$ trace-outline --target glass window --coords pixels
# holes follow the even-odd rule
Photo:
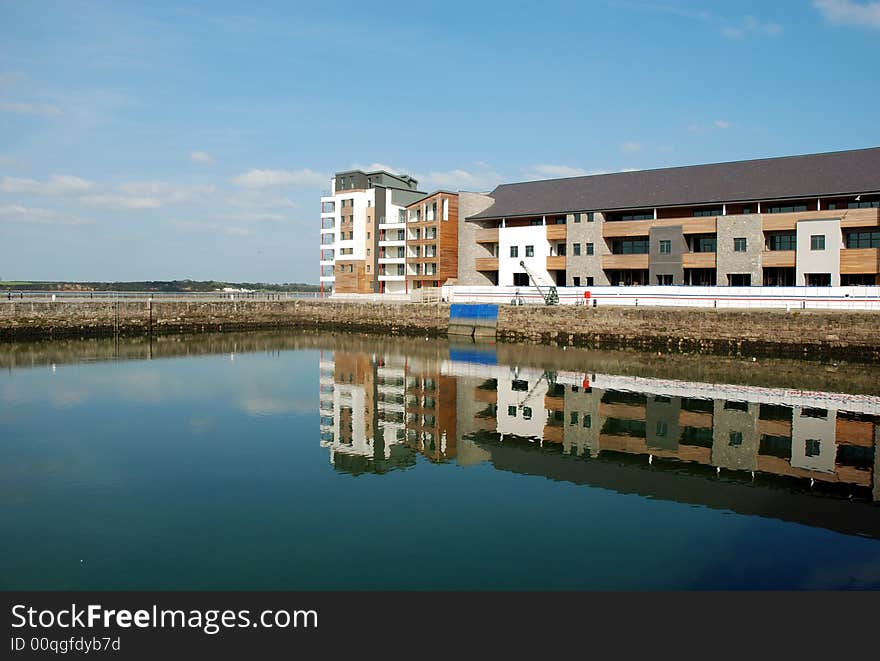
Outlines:
[[[763,209],[764,213],[785,213],[802,212],[807,211],[807,205],[803,204],[799,204],[797,205],[769,206]]]
[[[543,225],[543,221],[540,219],[532,219],[530,222],[530,226],[539,226]]]
[[[743,440],[743,436],[742,432],[738,431],[733,431],[729,433],[729,446],[737,447],[742,445]]]
[[[525,248],[525,256],[528,257],[534,257],[534,246],[532,245],[526,245]]]
[[[747,252],[747,239],[741,237],[739,238],[734,238],[734,252]]]
[[[579,243],[574,243],[573,246],[573,255],[576,256],[580,256],[581,254],[581,244]]]
[[[723,208],[708,208],[706,209],[700,209],[694,210],[693,215],[695,217],[702,217],[719,216],[723,215]]]
[[[587,243],[586,246],[586,254],[589,255],[593,255],[594,253],[594,244],[592,243]]]
[[[875,200],[873,201],[867,201],[849,202],[847,206],[849,209],[872,208],[876,208],[880,207],[880,200]]]
[[[532,411],[531,407],[523,407],[523,419],[528,420],[532,419]]]
[[[511,246],[510,249],[510,257],[514,258],[518,257],[518,246]]]
[[[574,276],[573,279],[573,286],[578,287],[581,285],[581,278],[578,276]]]
[[[583,414],[583,427],[586,428],[590,428],[591,426],[591,415],[587,414]]]
[[[612,243],[612,254],[648,254],[649,250],[649,240],[646,238],[642,239],[615,239]]]
[[[645,211],[631,212],[625,213],[621,216],[621,220],[626,221],[639,220],[654,219],[653,209],[652,211]]]
[[[577,223],[581,223],[582,219],[582,214],[580,213],[575,213],[574,216],[574,222]]]
[[[571,412],[570,415],[570,425],[577,425],[579,422],[579,416],[578,412]]]
[[[820,251],[825,250],[825,235],[811,235],[811,250],[816,251]]]
[[[787,251],[796,250],[796,244],[797,240],[795,231],[789,233],[769,235],[768,240],[768,249],[771,251]]]
[[[587,222],[594,222],[594,212],[588,212],[587,215]]]
[[[808,457],[814,457],[820,455],[820,447],[821,445],[820,440],[814,439],[807,439],[805,442],[805,455]]]
[[[872,231],[863,231],[849,232],[846,236],[846,248],[880,248],[880,230],[874,230]]]
[[[511,417],[516,417],[516,414],[517,410],[516,406],[512,405],[508,406],[508,416]]]
[[[671,254],[671,240],[659,240],[659,252],[662,254]]]

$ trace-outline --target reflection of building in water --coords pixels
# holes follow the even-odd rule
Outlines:
[[[444,364],[443,372],[460,376],[459,390],[467,382],[479,409],[473,414],[470,432],[473,436],[502,443],[511,436],[531,439],[545,449],[556,445],[562,454],[598,457],[604,452],[644,455],[651,461],[669,459],[737,471],[757,472],[870,489],[878,500],[875,470],[880,402],[877,398],[683,382],[604,375],[584,375],[450,361]],[[459,435],[462,444],[467,430]]]
[[[338,469],[350,473],[381,472],[414,464],[413,453],[403,444],[405,437],[404,387],[405,383],[405,363],[403,358],[382,358],[360,353],[334,352],[332,361],[322,356],[320,362],[320,376],[321,446],[330,449],[330,461]]]
[[[452,360],[392,357],[336,352],[331,360],[321,360],[321,441],[336,469],[355,473],[376,472],[414,465],[417,452],[434,462],[454,460],[463,465],[496,460],[498,444],[530,442],[545,452],[596,459],[628,456],[657,467],[659,462],[677,462],[681,470],[698,471],[700,466],[716,471],[737,472],[752,480],[757,476],[785,477],[793,488],[856,488],[855,496],[880,500],[877,482],[880,398],[596,374],[589,375]]]

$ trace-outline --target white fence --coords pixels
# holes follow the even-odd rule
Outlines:
[[[880,311],[880,286],[830,287],[707,287],[685,286],[620,286],[616,287],[558,287],[559,304],[563,305],[673,307],[724,308],[768,308],[792,310],[803,309],[870,310]],[[544,296],[534,287],[443,286],[442,299],[454,303],[544,304]],[[546,294],[547,287],[541,287]]]

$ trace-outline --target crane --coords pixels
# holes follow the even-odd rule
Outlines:
[[[555,305],[559,303],[559,299],[556,286],[552,285],[548,287],[547,293],[545,293],[532,271],[528,268],[523,260],[521,260],[520,265],[525,271],[536,288],[543,297],[546,305]]]

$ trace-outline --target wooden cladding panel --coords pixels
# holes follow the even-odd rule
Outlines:
[[[695,253],[684,253],[682,256],[682,268],[716,268],[716,252],[711,252]]]
[[[566,240],[567,234],[567,228],[565,224],[554,225],[546,225],[546,236],[548,241],[562,241]]]
[[[649,256],[646,254],[627,254],[623,255],[604,255],[602,258],[602,269],[638,269],[647,270],[649,267]]]
[[[497,271],[499,267],[498,266],[498,258],[475,258],[475,267],[477,271]]]
[[[773,267],[795,267],[796,263],[796,251],[763,251],[761,264],[764,268]]]
[[[477,229],[475,243],[498,243],[499,240],[498,235],[499,231],[498,228],[487,228],[478,230]]]
[[[840,252],[840,270],[841,274],[877,274],[880,270],[880,248],[866,248],[862,249],[842,249]]]
[[[658,227],[681,226],[683,234],[715,234],[717,227],[716,217],[702,217],[694,218],[688,217],[686,218],[676,218],[652,220],[626,221],[615,221],[603,223],[602,231],[603,237],[623,237],[648,236],[652,227]]]
[[[566,256],[548,256],[546,259],[546,270],[566,270]]]

